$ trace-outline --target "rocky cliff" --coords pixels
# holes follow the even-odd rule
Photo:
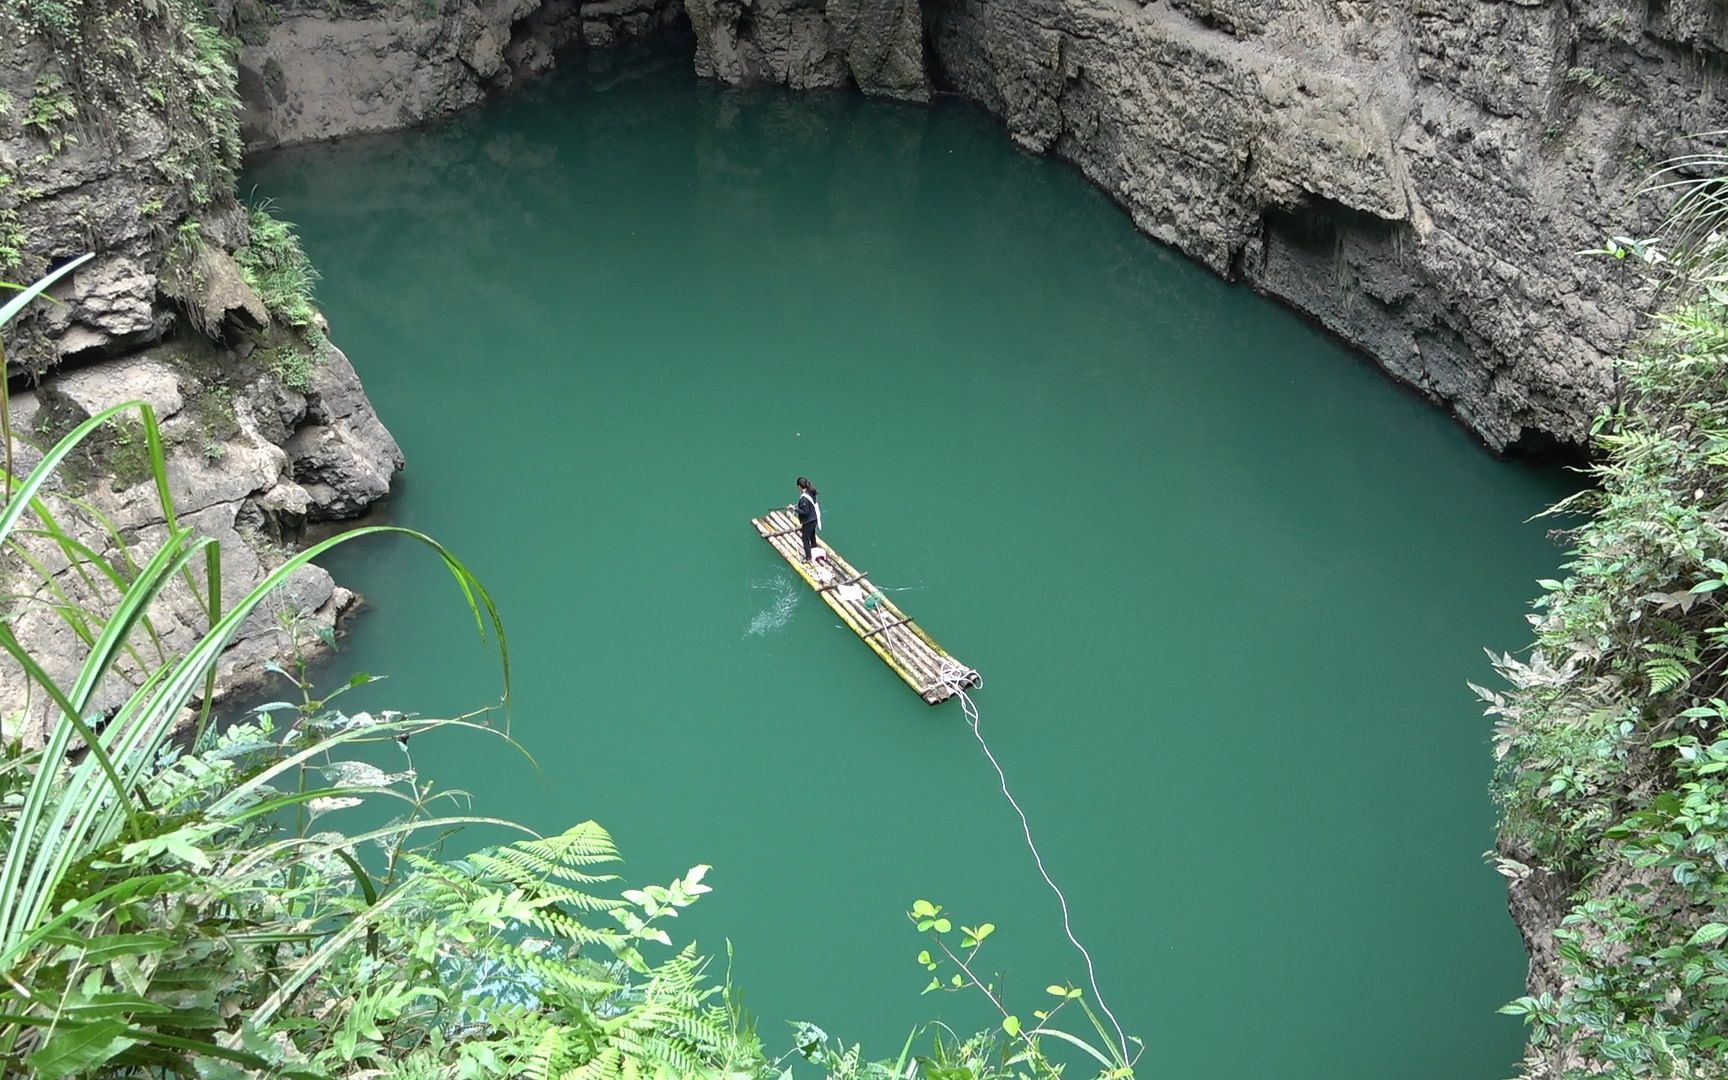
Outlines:
[[[462,108],[549,65],[561,46],[613,44],[688,24],[697,73],[732,82],[776,82],[807,89],[849,86],[914,101],[946,88],[998,114],[1020,147],[1067,158],[1121,203],[1141,229],[1214,269],[1304,311],[1461,419],[1497,451],[1580,444],[1591,415],[1614,392],[1608,358],[1636,328],[1645,297],[1630,268],[1577,254],[1651,224],[1651,208],[1632,197],[1653,166],[1693,147],[1685,136],[1728,126],[1728,8],[1713,0],[1487,0],[1461,5],[1419,0],[923,0],[455,0],[427,6],[238,1],[229,18],[240,38],[246,143],[262,147],[407,124]]]
[[[147,400],[164,423],[171,486],[185,521],[222,540],[224,592],[234,600],[280,563],[306,523],[356,515],[385,494],[403,459],[373,412],[346,358],[329,343],[308,291],[315,275],[286,226],[234,198],[241,151],[232,45],[201,0],[57,0],[0,7],[0,280],[29,280],[87,250],[97,255],[6,329],[4,338],[18,469],[28,469],[44,448],[79,421],[113,403]],[[141,427],[114,423],[64,473],[47,500],[61,524],[120,573],[151,550],[164,525],[145,475]],[[0,617],[53,676],[75,671],[84,647],[66,611],[106,612],[114,603],[104,577],[68,563],[65,551],[26,536],[0,563]],[[352,598],[318,568],[306,568],[222,661],[222,689],[232,688],[298,647],[314,652]],[[7,656],[0,660],[0,717],[10,734],[39,735],[48,707]],[[201,622],[195,598],[170,590],[150,613],[163,649],[185,647]],[[113,705],[140,673],[141,656],[133,656],[97,695],[97,706]]]
[[[1485,0],[1461,4],[1410,0],[927,0],[920,19],[890,20],[877,8],[877,49],[892,44],[901,65],[927,62],[931,80],[999,114],[1020,147],[1069,159],[1124,206],[1139,227],[1217,271],[1301,309],[1457,415],[1497,450],[1580,443],[1591,415],[1613,392],[1608,359],[1635,328],[1642,300],[1635,274],[1576,254],[1650,223],[1650,210],[1631,198],[1655,163],[1693,148],[1684,136],[1728,126],[1728,7],[1714,0]],[[798,87],[867,83],[841,66],[845,4],[789,0],[688,0],[700,72],[732,81],[767,79]]]
[[[798,89],[856,87],[866,93],[912,101],[929,101],[932,92],[925,61],[924,18],[916,0],[685,0],[690,22],[696,38],[695,72],[731,83],[776,82]]]
[[[683,24],[681,0],[431,0],[427,3],[373,2],[334,4],[319,0],[236,0],[230,22],[242,43],[239,59],[243,136],[250,150],[366,132],[398,129],[463,109],[552,66],[559,51],[574,46],[607,47],[650,36]]]
[[[1309,314],[1457,415],[1497,450],[1579,443],[1591,414],[1614,390],[1607,359],[1636,327],[1644,296],[1627,268],[1576,254],[1650,223],[1633,194],[1655,163],[1693,147],[1686,135],[1728,126],[1728,7],[1714,0],[1400,0],[595,0],[356,0],[21,0],[0,9],[0,275],[26,278],[87,248],[100,256],[7,335],[9,376],[106,364],[166,341],[182,351],[206,340],[240,372],[302,370],[329,351],[309,307],[263,293],[252,220],[233,195],[242,150],[405,126],[467,107],[548,67],[564,46],[605,46],[688,27],[698,73],[736,82],[767,80],[804,88],[851,86],[912,101],[949,89],[998,114],[1020,147],[1067,158],[1121,203],[1143,231]],[[349,428],[308,402],[289,429],[256,430],[284,452],[275,479],[305,489],[305,518],[357,513],[384,489],[369,479],[353,492],[319,480],[310,447],[341,447],[344,478],[388,476],[400,455],[356,390]],[[291,532],[300,494],[263,481],[243,498]],[[255,379],[222,379],[239,415],[266,414]]]

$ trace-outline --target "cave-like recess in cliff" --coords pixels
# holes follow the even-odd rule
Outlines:
[[[1491,841],[1485,728],[1463,683],[1486,675],[1480,647],[1519,641],[1521,600],[1556,561],[1539,528],[1519,524],[1564,490],[1564,479],[1491,460],[1458,428],[1296,317],[1144,240],[1103,197],[1065,167],[1016,154],[987,117],[950,102],[927,109],[696,83],[677,57],[592,75],[572,71],[440,127],[281,153],[256,162],[246,183],[301,224],[331,323],[410,460],[391,514],[446,541],[491,585],[509,624],[516,677],[513,730],[545,770],[457,738],[413,746],[422,772],[474,792],[478,807],[550,829],[593,816],[614,830],[638,882],[712,862],[715,891],[677,928],[717,955],[731,938],[740,983],[771,1047],[784,1042],[782,1019],[809,1018],[888,1057],[918,1018],[982,1023],[973,1002],[917,994],[925,979],[901,912],[919,895],[1000,927],[989,960],[1026,1011],[1051,983],[1083,976],[959,712],[922,707],[793,581],[747,525],[806,473],[822,488],[830,538],[985,675],[984,722],[1070,895],[1116,1011],[1153,1046],[1143,1075],[1361,1079],[1504,1075],[1522,1032],[1493,1009],[1520,991],[1524,962],[1495,877],[1479,861]],[[333,568],[372,600],[342,662],[391,677],[354,705],[449,713],[488,701],[496,675],[416,552],[376,547]]]

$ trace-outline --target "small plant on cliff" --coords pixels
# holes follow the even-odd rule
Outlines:
[[[172,52],[172,67],[168,82],[154,85],[176,129],[169,159],[188,185],[188,195],[194,205],[202,206],[232,192],[243,152],[239,123],[238,77],[234,43],[215,26],[202,3],[189,4],[181,0],[178,11],[178,41]]]
[[[272,215],[270,202],[266,200],[249,210],[250,235],[248,242],[236,254],[236,259],[247,282],[258,294],[273,317],[286,327],[305,334],[317,327],[317,314],[313,299],[313,289],[319,276],[303,249],[292,225]]]
[[[50,73],[39,77],[25,112],[23,123],[24,127],[34,129],[48,140],[52,151],[58,153],[69,138],[64,129],[65,125],[77,119],[79,114],[76,102],[58,74]]]
[[[28,29],[40,36],[61,41],[74,40],[79,36],[81,0],[23,0],[16,10],[24,19]]]
[[[11,274],[21,265],[25,256],[26,235],[16,210],[11,208],[0,209],[0,276]]]
[[[40,87],[31,104],[31,122],[58,145],[63,123],[73,118],[64,108],[85,102],[97,105],[93,118],[120,115],[148,102],[167,129],[167,146],[151,162],[162,177],[182,186],[192,203],[199,207],[232,195],[242,150],[234,46],[218,28],[209,0],[16,0],[0,6],[0,32],[10,41],[18,29],[48,44],[60,71],[44,78],[64,86]]]
[[[135,420],[116,418],[106,425],[107,445],[100,455],[105,472],[111,475],[114,490],[120,491],[150,479],[152,474],[151,455],[147,435],[142,425]]]
[[[1637,104],[1638,96],[1628,89],[1616,78],[1590,67],[1582,66],[1568,68],[1564,75],[1568,83],[1587,89],[1603,100],[1622,105]]]
[[[317,358],[303,346],[295,342],[274,347],[264,353],[265,366],[285,387],[300,393],[310,391],[312,366]]]

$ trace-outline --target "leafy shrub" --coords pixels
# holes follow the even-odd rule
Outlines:
[[[1532,1024],[1532,1076],[1714,1077],[1728,1046],[1728,788],[1728,440],[1728,293],[1705,267],[1720,266],[1720,251],[1681,251],[1675,301],[1648,338],[1619,365],[1625,400],[1597,419],[1593,438],[1603,457],[1590,470],[1597,485],[1549,512],[1589,516],[1564,533],[1572,543],[1563,579],[1541,582],[1531,656],[1496,658],[1508,692],[1479,689],[1495,716],[1496,796],[1501,808],[1500,868],[1517,881],[1541,872],[1569,899],[1554,938],[1559,958],[1558,987],[1520,998],[1503,1009]]]

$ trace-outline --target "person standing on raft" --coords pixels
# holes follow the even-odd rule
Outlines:
[[[795,506],[796,512],[799,519],[804,558],[807,563],[811,561],[818,530],[821,526],[821,511],[817,500],[818,492],[807,478],[800,476],[796,482],[800,494]]]

